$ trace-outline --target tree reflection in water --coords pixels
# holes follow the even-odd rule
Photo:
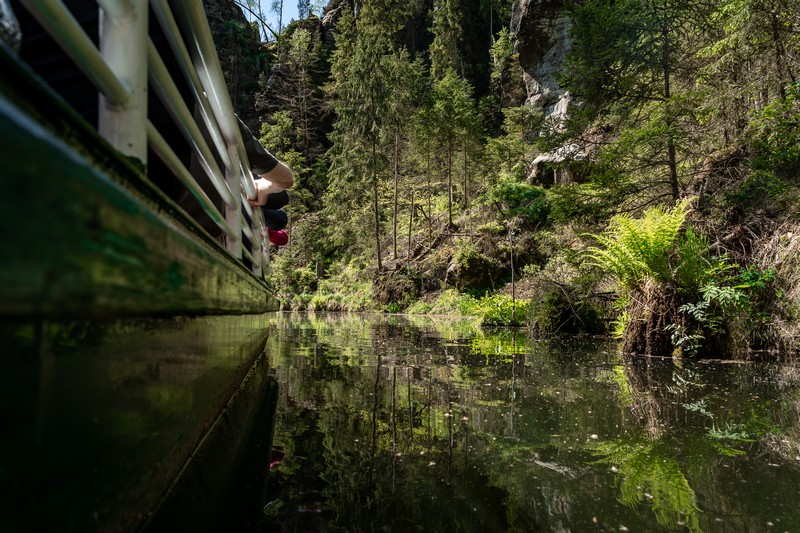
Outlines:
[[[668,360],[621,360],[613,343],[590,340],[531,342],[523,331],[479,331],[468,320],[392,317],[280,315],[267,348],[281,392],[275,442],[287,454],[270,481],[281,489],[277,500],[266,508],[271,529],[278,531],[558,531],[627,530],[754,531],[774,525],[777,530],[800,530],[800,512],[787,495],[800,493],[797,371],[793,365],[698,365],[681,367]]]

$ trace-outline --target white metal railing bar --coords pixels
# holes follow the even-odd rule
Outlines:
[[[253,272],[261,276],[268,268],[269,250],[262,212],[249,206],[245,197],[255,197],[256,193],[241,135],[202,4],[198,1],[169,3],[165,0],[149,0],[149,2],[194,97],[197,112],[211,140],[211,146],[174,81],[175,73],[168,72],[159,51],[148,37],[148,0],[98,0],[100,21],[99,34],[99,50],[61,0],[20,0],[100,92],[99,119],[98,130],[117,150],[146,162],[147,143],[197,199],[204,210],[226,235],[226,248],[233,258],[250,260]],[[226,207],[223,214],[200,186],[175,152],[147,118],[148,76],[153,89],[169,111],[172,119],[189,143]],[[252,245],[252,253],[242,247],[243,235]]]
[[[220,75],[211,80],[207,76],[201,77],[198,73],[216,72],[221,75],[221,67],[212,41],[212,49],[204,52],[195,39],[191,41],[194,57],[190,52],[184,40],[180,37],[181,33],[173,12],[165,0],[151,0],[150,4],[175,55],[198,105],[200,114],[226,168],[226,177],[233,184],[236,175],[239,175],[238,185],[244,189],[249,197],[255,197],[256,193],[250,173],[244,166],[247,160],[238,126],[235,122],[233,112],[224,79]],[[268,248],[262,245],[264,238],[261,231],[247,233],[248,238],[255,249],[260,249],[266,252],[264,262],[254,259],[254,270],[260,275],[262,265],[268,264]],[[200,35],[210,41],[210,30],[203,10],[202,14],[189,29],[188,34],[196,37]],[[259,228],[264,226],[263,214],[258,210],[254,213],[244,198],[242,204],[245,208],[252,223]],[[230,135],[226,140],[221,131],[226,125],[235,135],[234,141],[239,161],[232,160],[228,151],[231,144]],[[228,102],[228,112],[222,112],[208,99],[207,92],[217,95],[222,94],[215,102]],[[241,214],[233,211],[228,218],[234,224],[241,219]],[[231,248],[229,240],[229,250],[237,254],[242,242],[234,242]],[[198,34],[194,29],[200,30]]]
[[[136,15],[135,5],[129,0],[97,0],[97,2],[108,15],[115,19],[118,19]]]
[[[246,238],[252,242],[253,238],[253,233],[248,226],[244,225],[243,228],[243,233]],[[246,247],[244,250],[247,251]]]
[[[252,222],[252,230],[253,231],[245,232],[252,244],[254,250],[264,251],[269,249],[263,245],[267,238],[265,234],[265,225],[261,209],[254,210],[249,204],[244,196],[242,198],[244,211]],[[268,264],[268,255],[265,254],[263,262],[260,258],[261,254],[256,254],[259,258],[259,266],[263,266]],[[243,226],[249,231],[251,228],[246,225]]]
[[[239,167],[240,175],[249,175],[243,165],[247,165],[247,157],[244,151],[242,138],[237,124],[234,118],[234,110],[229,97],[219,61],[202,4],[198,2],[181,2],[176,13],[179,21],[189,33],[195,37],[191,42],[195,69],[204,76],[199,76],[210,101],[222,134],[230,150],[232,146],[240,162]],[[256,192],[251,180],[241,180],[249,197],[255,197]],[[229,171],[235,170],[230,167]],[[236,162],[232,161],[235,167]]]
[[[243,196],[242,195],[243,207],[243,208],[246,214],[252,219],[254,215],[253,209],[252,208],[246,200],[247,199]]]
[[[225,178],[234,193],[244,185],[248,195],[255,195],[253,183],[248,184],[244,177],[246,173],[243,163],[248,160],[243,152],[243,143],[232,105],[229,97],[219,61],[202,5],[198,2],[184,2],[175,5],[174,13],[185,34],[194,36],[188,43],[194,66],[198,73],[227,146],[232,165],[225,169]],[[242,224],[242,210],[230,208],[226,212],[226,220],[234,227]],[[236,256],[242,256],[242,239],[230,239],[225,242],[229,252]],[[253,189],[252,194],[248,189]]]
[[[60,0],[20,0],[29,11],[57,42],[89,79],[106,97],[113,104],[122,106],[131,99],[131,93],[118,78],[106,62],[94,44],[69,11]]]
[[[181,25],[185,35],[194,36],[188,43],[184,41],[193,65],[202,86],[201,95],[198,101],[202,103],[207,100],[228,151],[229,160],[225,170],[227,182],[235,196],[237,190],[244,189],[244,193],[249,197],[256,198],[256,193],[242,139],[222,71],[202,4],[198,2],[181,2],[174,5],[172,13],[175,21]],[[250,210],[251,220],[258,229],[257,236],[251,234],[249,238],[255,250],[260,247],[262,252],[266,252],[264,265],[268,265],[268,247],[262,245],[264,221],[260,210]],[[234,227],[242,224],[242,210],[229,209],[226,215],[228,222]],[[235,255],[240,255],[244,252],[241,239],[228,241],[228,250]],[[153,1],[164,6],[166,2],[155,0]],[[244,200],[245,209],[250,208]]]
[[[250,241],[254,250],[262,251],[262,237],[261,232],[256,229],[260,226],[256,225],[262,222],[258,222],[252,229],[247,224],[243,224],[243,233]],[[244,211],[251,221],[255,220],[254,216],[254,212],[244,196],[242,196],[242,200]],[[262,266],[261,253],[256,253],[253,259],[255,266],[260,267]],[[259,215],[261,215],[260,210],[259,211]]]
[[[190,191],[198,200],[208,215],[222,228],[226,235],[232,236],[236,233],[227,223],[224,217],[199,185],[174,152],[152,123],[148,122],[147,132],[149,141],[154,150],[157,154],[177,177]]]
[[[217,164],[199,128],[178,89],[168,72],[166,67],[151,40],[148,44],[148,59],[151,83],[186,139],[191,145],[201,165],[226,205],[233,206],[239,199],[234,197],[226,182],[221,179],[222,173]]]
[[[253,256],[247,248],[243,248],[243,256],[252,262],[255,262],[255,258]]]
[[[199,106],[206,128],[210,135],[214,144],[226,167],[232,166],[227,153],[227,148],[215,120],[213,119],[211,107],[196,71],[192,67],[192,60],[188,50],[182,38],[174,17],[165,0],[151,0],[150,4],[172,50],[178,59],[179,67],[189,83],[190,88]]]

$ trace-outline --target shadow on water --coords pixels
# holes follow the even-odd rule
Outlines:
[[[0,412],[8,428],[0,442],[1,530],[13,532],[106,531],[137,531],[147,525],[147,531],[237,531],[262,515],[263,501],[225,500],[237,483],[249,484],[254,499],[260,497],[252,487],[265,481],[277,391],[264,351],[269,330],[266,315],[192,318],[74,322],[6,322],[0,325],[0,341],[4,349],[0,378]],[[260,481],[239,476],[241,471],[260,473]],[[245,508],[256,510],[245,517]]]
[[[800,512],[794,500],[800,489],[800,370],[796,364],[698,364],[678,366],[670,360],[621,360],[615,344],[596,340],[533,342],[521,331],[479,331],[467,321],[427,318],[283,315],[275,319],[267,350],[279,390],[275,444],[283,458],[270,470],[267,531],[800,531]]]

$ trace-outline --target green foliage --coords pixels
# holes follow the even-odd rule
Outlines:
[[[567,293],[563,287],[553,287],[542,295],[531,300],[528,307],[528,323],[536,337],[546,337],[561,333],[569,334],[586,333],[601,333],[605,329],[598,309],[587,299],[578,299],[573,303],[570,299],[573,295]]]
[[[778,96],[789,81],[795,79],[792,71],[796,70],[799,48],[797,7],[791,2],[764,2],[760,0],[725,0],[715,3],[715,8],[709,19],[712,36],[698,55],[708,62],[700,71],[702,83],[711,87],[714,95],[708,105],[716,110],[731,129],[741,130],[748,111],[743,107],[744,102],[762,102],[767,95]]]
[[[499,214],[502,218],[519,217],[529,224],[541,224],[546,223],[550,209],[545,191],[541,188],[536,186],[506,178],[499,181],[487,194],[487,199],[499,205],[501,210]]]
[[[683,354],[694,355],[710,340],[735,334],[741,337],[751,336],[751,342],[758,343],[766,325],[771,319],[767,309],[774,304],[776,294],[770,290],[776,274],[772,269],[762,270],[752,266],[745,269],[741,269],[737,275],[731,273],[736,266],[721,261],[704,272],[705,281],[699,288],[699,300],[681,305],[677,310],[692,319],[684,324],[671,324],[668,329],[672,332],[673,343]]]
[[[460,4],[455,0],[436,0],[433,12],[433,25],[432,30],[434,37],[429,50],[431,65],[431,77],[438,80],[443,78],[449,73],[454,73],[461,70],[461,55],[459,49],[459,44],[462,39]]]
[[[299,310],[360,311],[370,309],[372,305],[371,290],[371,283],[361,275],[364,266],[354,262],[332,265],[329,269],[329,275],[325,279],[317,280],[315,267],[310,264],[298,268],[293,266],[292,259],[281,254],[273,255],[271,267],[271,278],[277,290],[278,297],[283,308]]]
[[[736,268],[736,265],[729,263],[727,256],[710,256],[708,238],[691,228],[687,228],[679,238],[677,258],[674,270],[674,280],[681,292],[689,297],[695,297],[699,295],[703,286],[710,284],[727,284],[730,280],[730,271]]]
[[[641,211],[647,206],[660,205],[664,198],[699,194],[696,227],[708,230],[712,242],[730,230],[711,216],[737,221],[799,213],[795,182],[800,168],[800,84],[793,82],[800,55],[798,20],[791,5],[751,0],[725,0],[715,3],[639,2],[635,0],[587,0],[567,3],[575,21],[572,46],[560,82],[581,105],[570,105],[566,121],[547,119],[539,106],[518,104],[528,96],[510,86],[520,67],[512,35],[505,27],[511,3],[481,0],[479,19],[495,24],[478,52],[462,33],[474,13],[453,0],[436,0],[427,16],[429,39],[407,39],[409,29],[432,4],[379,0],[341,11],[334,45],[324,45],[314,25],[296,25],[284,33],[270,85],[291,74],[291,86],[278,95],[285,104],[267,103],[263,142],[295,170],[292,209],[323,210],[307,230],[306,252],[282,250],[292,266],[276,263],[282,289],[296,305],[317,308],[360,307],[368,300],[369,283],[346,289],[316,287],[307,276],[313,256],[340,263],[380,256],[389,230],[404,237],[409,223],[412,259],[426,275],[423,291],[445,280],[477,297],[504,280],[503,233],[513,226],[526,244],[517,267],[538,268],[565,250],[581,248],[579,238],[545,249],[539,230],[557,232],[580,225],[603,227],[614,213],[638,213],[616,216],[583,258],[616,278],[624,295],[645,286],[668,297],[676,344],[687,351],[697,351],[715,335],[749,323],[755,330],[770,322],[770,302],[776,301],[775,281],[749,274],[737,279],[729,258],[713,256],[707,238],[685,224],[687,206]],[[557,281],[567,294],[537,286],[542,297],[530,305],[531,322],[542,332],[573,330],[598,322],[601,309],[610,315],[608,304],[588,297],[578,286],[598,288],[598,282],[564,280],[542,269],[536,275],[541,282]],[[585,159],[568,163],[576,182],[542,189],[526,183],[533,157],[575,143],[587,148]],[[416,302],[409,310],[481,314],[476,301],[468,306],[463,295],[432,303]],[[327,154],[309,150],[311,118],[333,129]],[[301,105],[326,78],[327,102],[335,113]],[[456,227],[479,235],[480,246],[467,245],[446,237]],[[489,64],[484,83],[471,85],[465,78],[486,65],[468,64],[478,54]],[[724,146],[742,147],[733,161],[704,157]],[[615,328],[625,330],[630,302],[620,300]],[[463,191],[463,213],[454,212],[455,198]],[[406,300],[383,301],[392,310],[402,309]],[[330,58],[330,76],[320,70]],[[742,293],[736,304],[728,291]]]
[[[469,295],[461,293],[454,289],[448,289],[439,294],[436,298],[430,305],[429,314],[442,315],[461,315],[466,316],[470,315],[475,303],[475,299]]]
[[[683,201],[670,210],[664,210],[658,207],[647,210],[639,220],[626,215],[614,216],[604,234],[593,236],[603,247],[590,247],[587,251],[587,258],[595,265],[604,269],[615,277],[623,290],[629,290],[639,286],[648,279],[664,282],[672,280],[672,272],[669,260],[678,240],[679,232],[685,221],[688,211],[688,202]]]
[[[502,28],[493,42],[490,51],[490,55],[492,63],[492,67],[490,77],[490,81],[494,84],[500,84],[504,73],[508,67],[508,65],[514,50],[513,42],[506,28]]]
[[[666,441],[644,442],[626,442],[623,438],[610,441],[598,443],[596,450],[600,462],[613,465],[619,470],[620,501],[627,506],[649,503],[659,524],[673,530],[680,524],[692,531],[701,531],[699,521],[700,510],[697,503],[697,497],[674,454],[672,444]]]
[[[619,199],[616,194],[610,193],[606,187],[593,181],[588,183],[572,183],[553,187],[547,190],[548,200],[550,207],[550,220],[555,224],[568,224],[575,221],[594,223],[607,220],[609,213],[613,212],[619,205]],[[624,186],[614,189],[619,192],[625,190]]]
[[[764,209],[772,210],[794,199],[794,193],[786,181],[777,177],[773,171],[764,169],[752,171],[738,186],[726,192],[725,199],[727,205],[745,210]],[[762,160],[762,165],[766,162]]]
[[[525,300],[513,300],[510,295],[500,294],[490,295],[478,298],[465,294],[453,289],[448,289],[439,294],[433,302],[418,302],[408,307],[407,312],[412,314],[457,315],[475,317],[480,325],[491,326],[521,326],[525,324],[529,302]]]
[[[472,242],[465,242],[460,244],[453,254],[453,265],[450,271],[452,282],[456,287],[462,290],[482,291],[492,283],[492,273],[498,270],[499,264],[496,259],[488,255]]]
[[[751,131],[750,136],[751,142],[756,152],[753,162],[755,168],[772,170],[786,176],[795,177],[800,169],[800,129],[798,125],[800,121],[800,82],[788,87],[784,98],[775,101],[756,114],[750,124]]]
[[[528,302],[524,300],[513,300],[510,296],[502,294],[490,295],[476,301],[471,307],[468,314],[476,316],[480,319],[481,324],[489,326],[524,326],[528,307]]]
[[[623,308],[611,322],[611,336],[617,339],[621,339],[624,337],[626,330],[628,326],[628,313]]]
[[[679,311],[687,314],[714,334],[722,331],[722,327],[726,324],[725,315],[743,304],[744,296],[740,290],[733,287],[708,284],[700,288],[702,298],[699,302],[686,304],[679,307]]]
[[[490,178],[490,184],[495,182],[497,178],[503,176],[520,181],[526,179],[526,166],[532,155],[532,148],[530,139],[536,136],[536,132],[542,120],[539,112],[531,106],[520,106],[502,108],[503,122],[502,126],[503,136],[493,137],[486,140],[484,162],[487,167]]]

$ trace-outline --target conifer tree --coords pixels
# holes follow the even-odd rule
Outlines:
[[[710,38],[700,55],[710,61],[700,72],[703,84],[712,87],[710,107],[718,110],[722,120],[722,134],[727,144],[742,133],[747,122],[747,116],[751,108],[762,108],[776,98],[782,98],[788,85],[798,83],[797,72],[800,62],[800,22],[797,2],[793,0],[780,0],[773,2],[765,2],[761,0],[726,0],[717,3],[711,17]]]
[[[298,0],[297,3],[298,16],[301,20],[306,18],[309,16],[311,9],[311,4],[310,0]]]
[[[399,198],[401,171],[401,164],[404,157],[405,149],[412,127],[409,117],[414,116],[424,89],[424,69],[421,60],[411,61],[409,54],[405,48],[401,48],[387,59],[390,75],[387,80],[391,91],[389,99],[389,113],[387,119],[387,139],[392,156],[393,194],[392,226],[393,258],[397,259],[397,253],[399,206]]]
[[[319,208],[319,198],[326,182],[325,175],[315,165],[324,158],[327,140],[322,126],[332,111],[317,81],[324,78],[324,50],[321,45],[321,33],[309,31],[305,26],[294,25],[281,37],[285,44],[273,68],[273,72],[265,86],[263,96],[257,100],[257,109],[268,117],[263,128],[281,127],[281,137],[291,140],[292,148],[298,158],[292,161],[292,167],[299,182],[295,192],[304,187],[309,194],[303,196],[307,207],[314,209]],[[287,124],[291,126],[291,130],[286,130]]]
[[[588,104],[587,109],[596,116],[609,112],[613,106],[617,115],[631,123],[642,116],[646,120],[633,127],[639,129],[639,140],[649,145],[641,150],[643,159],[638,168],[666,166],[666,182],[671,197],[676,200],[680,195],[677,146],[679,139],[680,108],[677,102],[675,81],[678,72],[685,72],[695,53],[697,45],[692,39],[704,22],[707,6],[702,2],[683,2],[675,0],[587,0],[573,7],[575,44],[569,55],[564,83],[573,95]],[[630,146],[629,153],[638,153],[636,147]],[[652,150],[659,144],[661,154]]]
[[[458,146],[463,144],[463,140],[469,131],[468,126],[473,121],[475,116],[472,98],[472,86],[450,69],[441,80],[434,82],[433,101],[431,112],[431,118],[437,141],[444,151],[445,159],[445,172],[448,194],[448,227],[453,228],[453,178],[454,154]]]
[[[395,71],[393,42],[377,7],[368,2],[363,7],[357,28],[353,16],[347,12],[338,23],[337,47],[331,70],[332,82],[329,88],[334,98],[333,104],[337,117],[332,137],[334,141],[329,208],[340,211],[363,201],[367,189],[371,200],[376,266],[378,271],[382,271],[380,178],[386,166],[386,158],[379,149],[386,129],[391,122],[391,100]],[[340,220],[351,218],[343,215]]]
[[[431,77],[436,80],[444,78],[447,73],[451,71],[463,74],[463,68],[459,45],[462,38],[461,19],[458,0],[435,0],[433,11],[433,30],[434,38],[429,50],[431,69]]]

